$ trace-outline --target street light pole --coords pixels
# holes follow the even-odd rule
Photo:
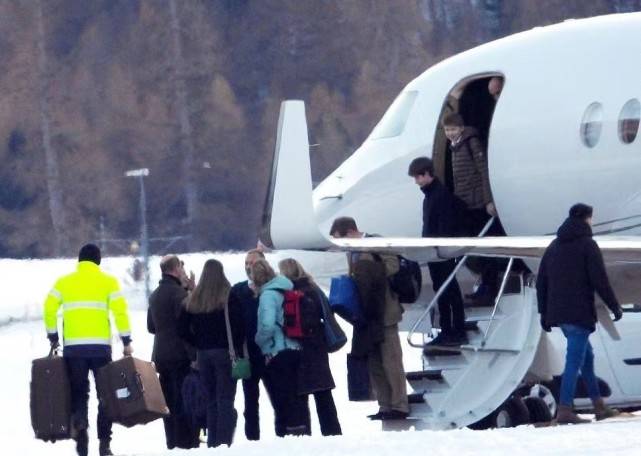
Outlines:
[[[145,283],[145,293],[147,300],[150,295],[149,270],[149,240],[146,216],[146,196],[144,184],[144,177],[149,176],[149,171],[147,168],[125,171],[125,177],[137,177],[139,181],[140,191],[140,218],[141,232],[140,236],[141,242],[141,252],[143,259]]]

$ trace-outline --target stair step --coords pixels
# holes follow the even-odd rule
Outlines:
[[[406,373],[406,377],[408,381],[413,381],[426,379],[427,380],[443,380],[442,371],[441,369],[434,369],[430,370],[418,371],[410,372]]]
[[[466,331],[479,331],[478,323],[475,321],[465,321],[465,326],[464,326]]]
[[[429,357],[441,357],[460,356],[462,353],[458,347],[426,346],[423,350],[424,356]]]
[[[409,404],[413,404],[426,403],[425,398],[423,393],[410,393],[412,394],[408,394],[408,402]]]

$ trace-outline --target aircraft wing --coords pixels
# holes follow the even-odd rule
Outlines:
[[[458,257],[465,255],[495,257],[540,258],[555,236],[506,236],[504,237],[415,238],[369,237],[357,239],[347,238],[331,240],[335,249],[349,251],[366,251],[399,254],[416,261],[423,262],[435,261]],[[594,236],[595,240],[601,249],[606,263],[641,263],[641,236]]]

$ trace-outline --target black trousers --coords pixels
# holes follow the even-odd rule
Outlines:
[[[313,393],[322,436],[342,435],[341,427],[338,419],[336,407],[333,398],[331,390],[326,390]],[[311,430],[310,423],[308,425]]]
[[[182,389],[183,383],[190,370],[190,365],[187,363],[182,365],[170,366],[158,366],[159,379],[164,396],[168,407],[170,411],[170,415],[163,418],[166,440],[167,449],[180,448],[187,449],[194,448],[198,448],[200,443],[199,436],[199,429],[193,426],[190,417],[184,409],[182,398]]]
[[[465,322],[464,306],[460,288],[455,276],[438,300],[438,305],[440,317],[440,327],[444,335],[454,332],[464,332]],[[446,261],[428,263],[429,270],[433,285],[433,289],[435,293],[439,290],[448,277],[454,270],[456,265],[454,259]]]
[[[266,368],[266,386],[271,396],[274,408],[277,436],[282,437],[286,435],[311,435],[311,429],[309,425],[309,409],[307,395],[302,396],[297,394],[297,373],[300,360],[300,351],[288,349],[280,352],[272,358]]]
[[[248,440],[260,440],[259,408],[260,380],[265,381],[265,376],[266,370],[264,357],[260,356],[258,357],[251,357],[251,377],[242,381],[244,400],[245,435]]]
[[[71,386],[71,401],[72,423],[77,429],[86,429],[88,426],[88,405],[90,385],[88,376],[90,370],[93,374],[95,380],[97,370],[111,362],[111,356],[104,356],[102,357],[65,357]],[[104,408],[99,402],[97,420],[97,435],[100,440],[104,439],[109,440],[111,436],[112,421],[107,418]]]

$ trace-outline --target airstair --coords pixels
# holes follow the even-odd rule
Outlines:
[[[413,391],[409,394],[410,406],[410,418],[402,422],[384,422],[384,429],[410,428],[440,430],[466,427],[478,422],[499,408],[520,385],[531,365],[537,351],[541,334],[537,306],[536,292],[533,281],[529,282],[520,275],[511,274],[514,259],[510,259],[493,306],[466,308],[466,324],[469,343],[458,347],[431,347],[425,345],[434,333],[430,317],[439,297],[465,261],[465,256],[458,263],[456,268],[415,323],[408,335],[409,345],[422,351],[423,371],[407,372],[407,379]]]

